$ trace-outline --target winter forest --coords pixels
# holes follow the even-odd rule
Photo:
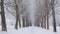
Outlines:
[[[60,0],[0,0],[0,34],[60,34]]]

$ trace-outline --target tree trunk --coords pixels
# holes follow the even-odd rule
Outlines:
[[[46,9],[47,15],[46,13],[47,19],[47,29],[49,29],[49,20],[48,16],[49,12],[48,14],[49,11],[48,6],[48,0],[45,0],[46,5]]]
[[[53,28],[54,30],[52,31],[56,32],[56,21],[55,16],[54,7],[52,7],[52,11],[53,19]]]
[[[44,22],[44,27],[46,30],[46,17],[45,15]]]
[[[48,14],[47,15],[47,29],[49,29],[49,21]],[[48,13],[48,11],[46,12]]]
[[[23,27],[25,27],[25,18],[23,16]]]
[[[1,15],[1,11],[0,13]]]
[[[21,28],[20,16],[19,17],[19,28]]]
[[[53,31],[56,32],[56,21],[55,16],[54,5],[55,0],[51,0],[52,11],[53,19]]]
[[[15,29],[17,30],[18,29],[18,25],[19,17],[18,6],[16,3],[16,20]]]
[[[2,24],[2,31],[7,31],[6,24],[5,14],[4,9],[4,0],[1,0],[1,12]]]
[[[41,26],[43,29],[43,16],[42,18]]]

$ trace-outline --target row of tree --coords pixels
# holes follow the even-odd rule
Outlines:
[[[53,30],[54,30],[54,32],[56,32],[56,19],[55,19],[55,10],[54,10],[54,7],[55,7],[55,0],[43,0],[45,3],[43,4],[43,7],[40,2],[41,0],[38,0],[38,1],[36,0],[37,2],[39,1],[39,3],[40,5],[39,6],[38,5],[36,7],[39,8],[39,10],[37,9],[38,10],[37,12],[41,12],[38,14],[38,17],[37,17],[36,24],[34,24],[34,25],[39,27],[41,26],[42,28],[49,29],[49,17],[50,17],[50,14],[52,12],[52,17],[53,17]],[[18,24],[21,29],[21,20],[20,20],[20,17],[21,17],[20,11],[22,12],[25,12],[23,10],[25,10],[26,8],[29,7],[28,5],[27,7],[21,6],[21,5],[24,5],[23,0],[14,0],[14,6],[13,6],[16,12],[16,16],[15,17],[16,17],[16,24],[15,24],[15,28],[17,30],[18,29]],[[5,12],[4,12],[4,0],[1,0],[1,12],[0,12],[1,13],[1,20],[2,20],[2,31],[7,31],[7,27],[6,27],[6,17],[5,17]],[[29,16],[28,16],[29,14],[27,14],[27,11],[26,14],[24,13],[22,17],[22,21],[23,21],[23,27],[28,27],[28,26],[32,26],[32,24],[30,23],[30,21],[29,21]],[[20,9],[22,9],[21,11]],[[43,9],[41,10],[41,9]],[[21,7],[20,6],[21,6]],[[20,7],[20,8],[19,8]]]

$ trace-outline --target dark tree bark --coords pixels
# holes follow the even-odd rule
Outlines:
[[[20,16],[19,15],[18,5],[16,5],[16,22],[15,27],[16,31],[18,28],[18,24],[19,24],[19,28],[21,28]]]
[[[53,19],[53,28],[54,30],[52,31],[56,32],[56,21],[55,16],[54,7],[52,7],[52,11]]]
[[[41,26],[43,29],[43,16],[42,18]]]
[[[1,11],[0,13],[1,15]]]
[[[16,1],[17,0],[14,0],[16,8],[16,20],[15,29],[18,30],[18,23],[20,28],[21,26],[20,20],[19,11],[18,5]]]
[[[49,21],[48,14],[47,15],[47,29],[49,29]],[[48,11],[46,12],[48,13]]]
[[[6,24],[5,14],[4,9],[4,0],[1,0],[1,12],[2,24],[2,31],[7,31]]]
[[[19,17],[18,6],[16,3],[16,20],[15,29],[17,30],[18,29],[18,25]]]
[[[44,22],[44,27],[46,30],[46,17],[45,15]]]
[[[55,0],[51,0],[52,11],[53,19],[53,31],[56,32],[57,32],[56,29],[56,21],[55,16],[54,5]]]
[[[21,28],[20,16],[19,17],[19,28]]]
[[[25,18],[23,16],[23,27],[25,27]]]

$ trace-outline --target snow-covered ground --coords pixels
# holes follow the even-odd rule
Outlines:
[[[49,30],[40,28],[41,27],[32,27],[20,28],[17,30],[15,30],[13,26],[8,26],[7,28],[7,32],[2,32],[1,30],[1,26],[0,29],[0,34],[60,34],[60,27],[57,27],[57,32],[53,32],[53,30],[51,26],[50,25],[50,29]]]

